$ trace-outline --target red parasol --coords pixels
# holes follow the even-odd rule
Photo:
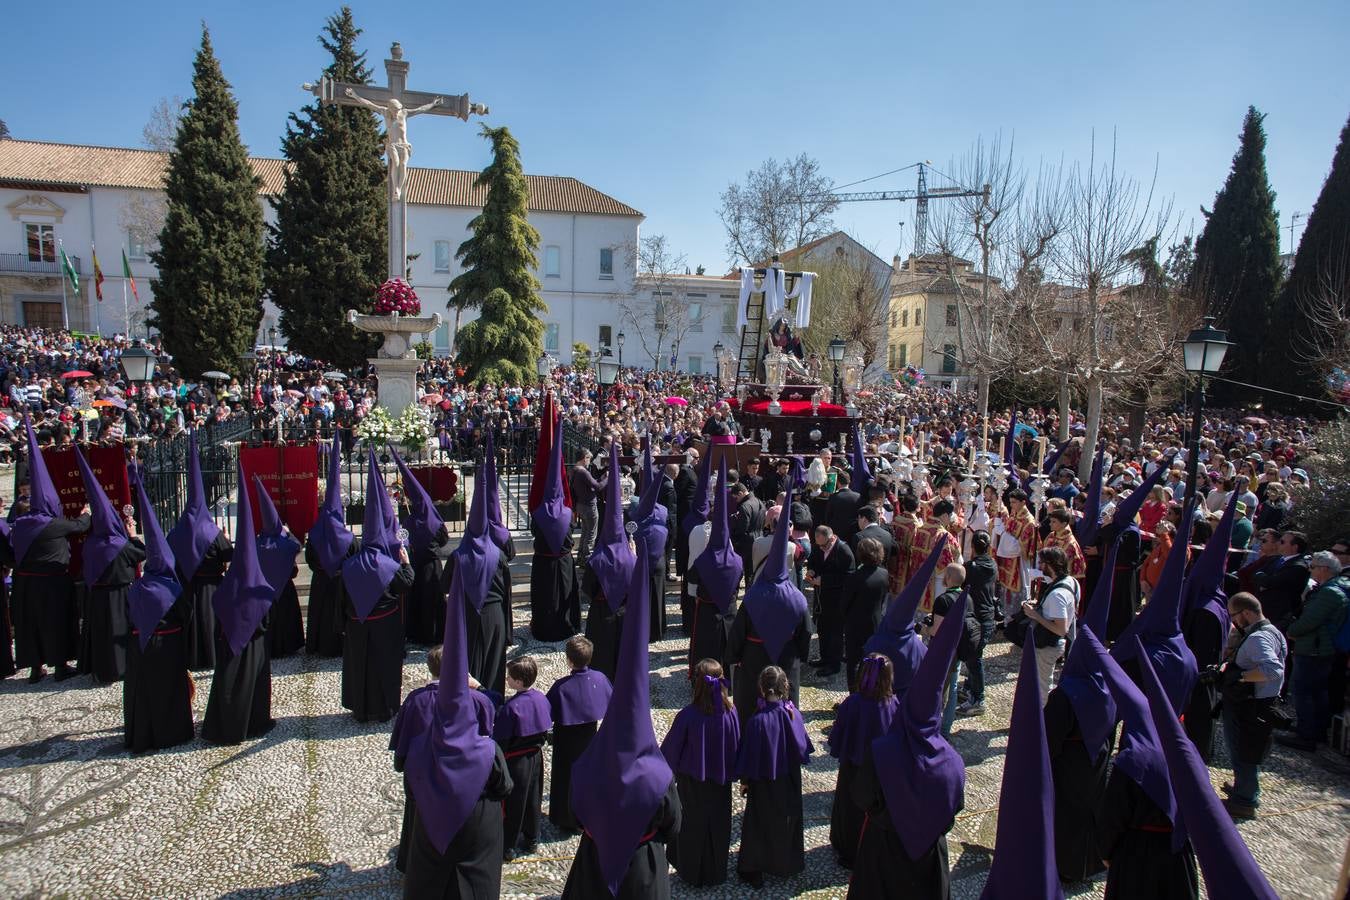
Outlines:
[[[419,402],[426,405],[434,405],[442,401],[442,395],[438,393],[429,393],[422,396]]]
[[[684,398],[675,396],[667,396],[664,401],[666,405],[673,406],[688,406],[688,400]]]
[[[73,379],[90,378],[94,377],[93,373],[85,370],[73,370],[63,374],[61,377],[64,379]]]

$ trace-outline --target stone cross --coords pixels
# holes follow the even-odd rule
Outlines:
[[[486,105],[470,102],[468,94],[449,96],[407,90],[406,83],[410,64],[404,60],[401,45],[395,41],[391,49],[391,58],[385,60],[388,85],[384,87],[335,81],[325,74],[318,83],[304,83],[301,88],[314,94],[323,104],[361,107],[379,112],[384,118],[386,134],[385,153],[389,171],[388,182],[389,221],[388,236],[388,278],[405,278],[407,261],[406,184],[412,147],[407,137],[407,117],[422,114],[454,116],[466,121],[470,115],[486,115],[489,111]]]

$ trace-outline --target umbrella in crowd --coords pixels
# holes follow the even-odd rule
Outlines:
[[[218,370],[212,370],[202,373],[202,377],[214,380],[229,380],[231,376]]]
[[[437,393],[430,393],[423,395],[419,402],[428,406],[440,403],[443,399],[441,394]]]
[[[688,400],[682,397],[670,396],[665,398],[665,404],[671,406],[688,406]]]
[[[73,379],[91,378],[94,377],[92,372],[85,370],[75,370],[64,373],[61,377],[68,380]]]
[[[341,381],[345,381],[347,377],[344,373],[337,371],[329,371],[324,373],[323,372],[323,377],[329,380]]]

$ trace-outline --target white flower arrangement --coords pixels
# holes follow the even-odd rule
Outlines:
[[[378,445],[383,444],[395,439],[397,428],[395,421],[384,407],[374,406],[361,420],[357,427],[357,435],[362,439]]]
[[[408,448],[421,448],[430,440],[433,435],[432,424],[425,408],[415,405],[410,405],[403,410],[394,424],[398,441]]]

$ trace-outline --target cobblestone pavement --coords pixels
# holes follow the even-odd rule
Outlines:
[[[0,891],[9,896],[232,898],[307,896],[382,897],[399,895],[402,882],[391,864],[401,816],[401,782],[391,769],[387,725],[355,723],[339,704],[340,661],[297,657],[273,663],[273,711],[279,726],[262,739],[231,748],[212,747],[199,740],[168,752],[132,758],[122,750],[120,686],[94,687],[87,678],[29,686],[17,677],[0,683]],[[1241,832],[1281,896],[1329,897],[1350,826],[1350,761],[1324,750],[1313,757],[1277,748],[1263,779],[1262,817],[1241,827]],[[989,866],[1017,659],[1006,642],[992,646],[985,717],[958,721],[954,741],[969,767],[965,807],[949,837],[955,897],[978,897]],[[848,879],[828,847],[828,822],[836,766],[822,751],[832,704],[842,699],[842,678],[805,682],[801,696],[809,731],[819,750],[805,774],[807,869],[792,880],[769,881],[763,896],[843,897]],[[516,898],[559,894],[577,841],[560,837],[546,822],[539,853],[504,866],[504,892]],[[677,592],[671,585],[669,639],[652,647],[652,698],[659,736],[686,700]],[[543,691],[566,669],[561,644],[534,643],[528,636],[528,548],[515,566],[516,645],[510,651],[538,657]],[[674,879],[675,896],[731,897],[751,894],[732,878],[720,889],[694,890]],[[412,650],[404,667],[405,691],[425,682],[424,651]],[[198,672],[194,711],[200,723],[212,675]],[[1100,897],[1101,881],[1072,890],[1071,896]],[[1216,788],[1229,773],[1217,768],[1210,774]],[[737,797],[733,832],[738,831],[742,803]]]

